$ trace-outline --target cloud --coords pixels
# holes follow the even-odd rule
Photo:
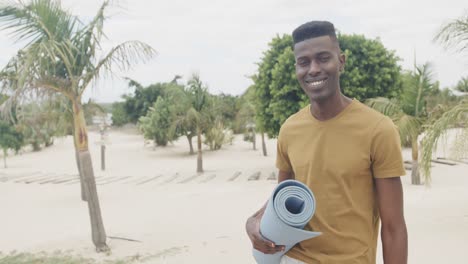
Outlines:
[[[438,78],[443,86],[454,85],[462,76],[467,74],[468,68],[461,56],[444,51],[440,46],[432,42],[433,36],[444,22],[461,16],[466,5],[465,1],[457,0],[435,1],[428,2],[420,0],[407,1],[339,0],[320,1],[300,0],[255,0],[219,1],[205,0],[191,1],[175,0],[169,1],[119,0],[109,10],[109,18],[106,22],[104,29],[108,38],[103,44],[103,52],[124,41],[137,39],[148,43],[158,51],[158,56],[147,65],[138,65],[130,72],[118,74],[131,77],[145,84],[168,81],[176,74],[187,76],[198,70],[203,81],[208,83],[211,91],[238,94],[242,93],[251,83],[247,76],[255,73],[263,52],[268,49],[269,41],[278,34],[290,33],[298,25],[311,20],[331,20],[342,33],[351,34],[363,34],[369,38],[380,38],[384,45],[402,59],[401,63],[404,68],[410,69],[413,65],[415,50],[418,63],[433,62]],[[116,79],[113,81],[105,80],[87,94],[99,101],[111,101],[119,99],[121,94],[129,92],[124,81]],[[100,5],[101,1],[89,0],[62,0],[64,6],[86,20],[92,18]],[[11,42],[1,41],[0,63],[4,63],[5,59],[13,55],[16,47],[11,46]],[[5,39],[1,31],[0,38]]]

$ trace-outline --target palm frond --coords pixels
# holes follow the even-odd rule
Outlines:
[[[104,114],[105,112],[104,108],[102,106],[90,99],[89,99],[87,103],[83,104],[83,111],[93,115],[96,114]]]
[[[446,112],[435,122],[427,129],[422,144],[422,157],[421,164],[425,178],[426,178],[426,183],[430,183],[431,177],[430,173],[430,169],[432,157],[432,153],[437,150],[437,144],[440,138],[447,133],[447,130],[459,122],[463,122],[466,126],[468,118],[468,101],[466,100]]]
[[[149,61],[152,57],[156,55],[156,51],[149,45],[139,41],[127,41],[115,47],[102,59],[98,62],[95,68],[87,73],[83,78],[83,83],[80,88],[80,96],[84,91],[84,90],[92,80],[98,78],[105,72],[109,73],[114,71],[114,67],[117,67],[121,71],[130,69],[134,63],[143,63]]]
[[[389,99],[381,97],[376,97],[378,98],[372,98],[367,100],[366,103],[368,106],[390,117],[391,117],[402,114],[403,112],[401,107],[397,101],[393,99]]]
[[[414,114],[416,117],[420,117],[422,112],[423,106],[422,102],[424,99],[432,89],[434,84],[432,80],[433,78],[432,65],[428,62],[420,66],[415,65],[415,71],[414,75],[415,81],[415,88],[417,92],[416,97],[416,101],[414,104]]]
[[[195,110],[200,113],[201,113],[204,108],[206,108],[209,100],[208,97],[208,91],[207,87],[203,84],[198,74],[192,74],[192,77],[188,80],[188,84],[189,88],[188,92],[190,95],[192,101],[192,105]]]
[[[104,1],[92,21],[85,26],[81,29],[73,36],[72,40],[73,46],[77,48],[77,53],[75,57],[76,61],[75,62],[75,75],[81,75],[85,69],[90,63],[91,59],[95,58],[97,49],[100,48],[100,43],[102,36],[105,36],[103,29],[104,22],[106,18],[104,14],[106,8],[109,4],[109,1]]]
[[[403,114],[393,119],[393,120],[395,124],[398,128],[402,141],[405,142],[405,139],[417,137],[420,134],[423,121],[419,118],[409,115]]]
[[[465,51],[468,47],[468,13],[463,16],[448,23],[442,26],[438,33],[433,40],[442,44],[445,48],[449,49],[453,49],[458,52]]]
[[[9,33],[18,41],[30,40],[27,46],[33,43],[39,42],[45,39],[55,39],[59,41],[66,39],[72,34],[75,29],[77,21],[76,17],[63,10],[59,1],[49,0],[32,0],[28,5],[24,4],[20,1],[15,5],[8,5],[0,7],[0,22],[4,22],[2,29],[12,30]]]

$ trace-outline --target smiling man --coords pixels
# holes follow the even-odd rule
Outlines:
[[[293,33],[296,75],[300,85],[309,98],[310,104],[286,120],[279,132],[276,165],[279,170],[279,182],[289,179],[295,179],[308,185],[315,195],[317,206],[315,214],[305,229],[323,232],[321,236],[299,243],[284,256],[281,263],[375,264],[377,241],[380,221],[384,264],[407,264],[407,234],[403,211],[403,195],[400,176],[405,175],[398,132],[390,119],[355,100],[348,98],[341,93],[340,84],[340,73],[344,70],[346,58],[341,52],[333,24],[325,21],[312,21],[298,27]],[[282,245],[276,245],[260,235],[259,225],[265,206],[247,220],[246,229],[254,248],[267,254],[272,254],[285,249]]]

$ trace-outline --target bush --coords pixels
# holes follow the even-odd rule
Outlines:
[[[205,139],[204,144],[208,145],[211,151],[212,150],[219,150],[222,146],[224,144],[228,143],[232,143],[233,138],[233,134],[231,130],[226,130],[224,129],[224,125],[220,122],[218,120],[214,126],[207,130],[205,134]]]

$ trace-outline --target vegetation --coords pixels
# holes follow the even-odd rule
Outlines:
[[[7,168],[7,164],[6,161],[8,154],[8,150],[10,149],[16,151],[14,152],[18,152],[21,147],[24,143],[23,142],[23,135],[15,129],[13,125],[1,120],[0,121],[0,147],[3,151],[4,168]]]
[[[198,75],[195,74],[191,76],[188,82],[188,92],[191,104],[191,106],[189,110],[194,119],[195,128],[197,139],[197,173],[203,173],[202,143],[202,133],[208,129],[212,123],[213,117],[213,112],[211,111],[212,101],[209,95],[207,86],[203,84]]]
[[[145,139],[150,139],[154,141],[155,145],[160,146],[166,146],[168,142],[169,142],[175,139],[175,134],[170,130],[174,121],[175,116],[173,104],[169,100],[162,97],[159,97],[152,107],[151,106],[146,116],[141,117],[139,122],[139,126],[144,135]]]
[[[101,261],[89,258],[82,257],[59,252],[55,252],[51,254],[41,253],[34,254],[28,253],[21,253],[13,252],[9,254],[0,254],[0,264],[28,264],[32,263],[37,264],[128,264],[149,263],[153,259],[157,258],[159,256],[141,256],[137,255],[124,258],[120,259],[110,260],[101,260]]]
[[[430,64],[427,63],[423,65],[416,66],[413,72],[404,74],[403,83],[404,90],[400,97],[392,100],[381,97],[367,100],[368,105],[391,117],[394,122],[398,127],[403,144],[409,143],[412,149],[412,184],[419,185],[420,183],[419,162],[419,152],[418,137],[423,131],[424,124],[429,121],[426,107],[428,98],[431,93],[437,86],[433,80],[431,68]]]
[[[468,93],[468,77],[465,77],[461,79],[457,84],[455,88],[457,91],[461,92]]]
[[[258,73],[252,77],[254,83],[256,112],[257,116],[257,125],[262,128],[271,137],[276,137],[282,124],[289,116],[308,104],[309,100],[298,84],[295,73],[292,37],[288,35],[276,36],[269,44],[270,48],[264,55],[259,65]],[[359,35],[348,35],[340,34],[338,38],[341,48],[347,56],[346,68],[341,77],[341,85],[344,94],[362,101],[369,98],[378,97],[396,98],[401,92],[402,88],[401,84],[400,69],[397,63],[399,59],[395,56],[393,52],[386,49],[379,40],[371,40]]]
[[[462,136],[456,138],[455,144],[461,146],[465,146],[465,148],[462,147],[460,155],[466,153],[468,138],[468,100],[465,96],[459,103],[453,106],[446,111],[434,122],[426,129],[426,134],[422,143],[422,157],[421,164],[426,180],[426,184],[430,184],[431,180],[431,163],[433,151],[437,151],[437,144],[442,137],[447,133],[448,129],[456,127],[462,127],[461,132]],[[441,44],[446,48],[462,53],[466,52],[468,48],[468,13],[463,16],[453,20],[442,26],[438,33],[435,37],[435,41]],[[465,91],[466,78],[463,78],[457,85],[457,90]]]
[[[99,53],[103,36],[103,26],[107,17],[105,12],[109,5],[109,1],[104,1],[94,18],[85,23],[75,16],[63,9],[59,1],[49,0],[33,0],[27,2],[19,1],[0,7],[0,21],[15,41],[27,42],[26,46],[14,56],[0,74],[4,88],[12,95],[3,105],[3,109],[10,109],[14,106],[20,106],[32,98],[42,98],[46,100],[59,95],[67,99],[72,112],[74,139],[76,151],[77,163],[81,175],[82,198],[88,201],[91,223],[92,238],[97,251],[107,251],[106,236],[103,223],[95,184],[94,173],[88,146],[87,130],[82,101],[82,95],[92,82],[98,80],[104,73],[112,73],[117,66],[120,70],[129,69],[134,63],[145,61],[153,56],[155,52],[151,47],[144,43],[137,41],[130,41],[119,44],[101,57]]]

